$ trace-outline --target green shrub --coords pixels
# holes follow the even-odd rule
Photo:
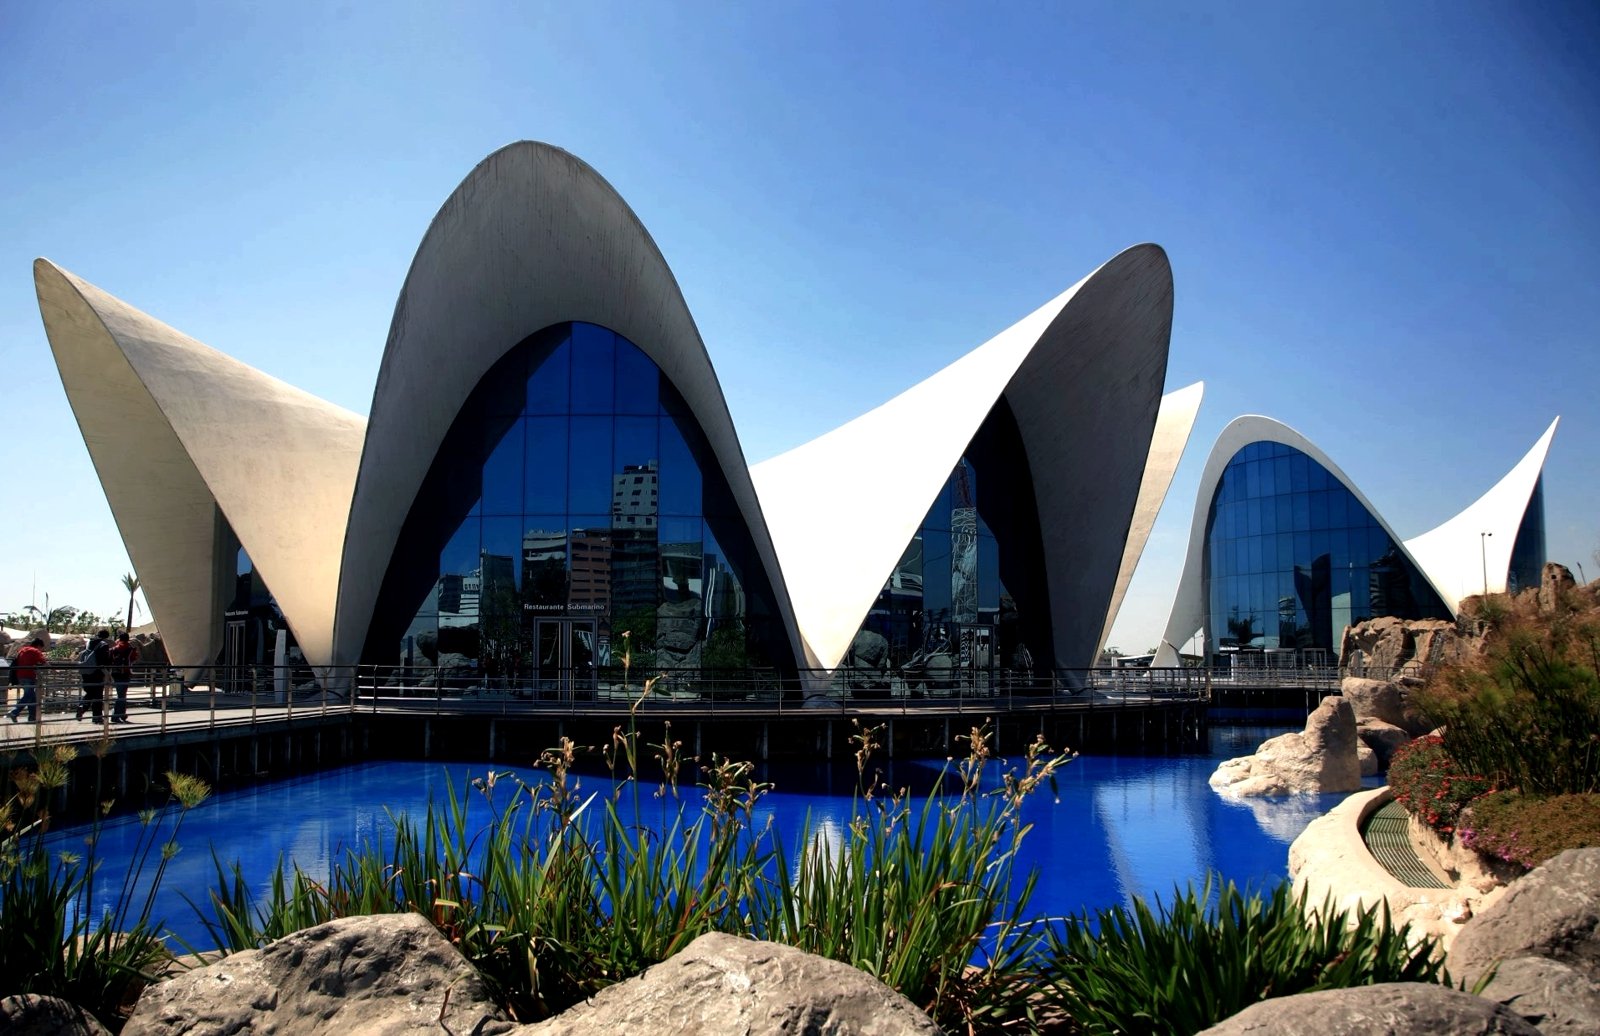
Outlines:
[[[482,973],[497,997],[522,1022],[555,1014],[683,949],[698,935],[719,931],[791,945],[859,967],[903,993],[949,1031],[992,1030],[1027,1020],[1043,929],[1026,911],[1036,874],[1013,881],[1012,862],[1025,829],[1019,818],[1022,802],[1067,760],[1035,742],[1022,769],[1002,774],[997,792],[979,791],[989,754],[987,730],[972,729],[967,759],[916,808],[868,778],[876,731],[864,730],[854,738],[862,790],[848,828],[835,838],[808,827],[793,863],[770,826],[756,824],[756,805],[770,787],[753,779],[750,764],[714,760],[702,770],[706,806],[696,814],[676,803],[677,746],[668,733],[652,748],[664,772],[656,830],[641,827],[637,732],[617,730],[603,751],[615,770],[614,796],[582,795],[571,771],[578,749],[567,739],[541,758],[553,779],[528,785],[505,773],[472,782],[477,795],[430,806],[418,822],[397,816],[391,844],[350,849],[321,884],[297,869],[280,871],[265,902],[254,906],[237,871],[219,867],[208,926],[228,951],[258,946],[283,933],[341,916],[411,910],[429,917]]]
[[[1451,754],[1445,741],[1436,735],[1420,738],[1400,747],[1391,759],[1387,779],[1396,799],[1414,816],[1443,836],[1450,837],[1455,830],[1462,812],[1472,801],[1495,789],[1489,780],[1464,769]]]
[[[1543,863],[1566,849],[1600,847],[1600,794],[1573,794],[1544,797],[1523,795],[1515,792],[1499,792],[1474,800],[1469,814],[1463,819],[1460,835],[1463,844],[1481,853],[1531,869]]]
[[[112,907],[96,918],[91,911],[98,875],[98,821],[91,827],[83,854],[48,851],[43,841],[49,819],[46,805],[53,792],[66,786],[73,749],[58,745],[38,760],[35,768],[16,769],[10,774],[15,793],[0,808],[0,957],[0,996],[32,993],[62,998],[90,1012],[113,1032],[120,1031],[139,993],[171,959],[161,935],[162,921],[151,917],[154,900],[167,866],[178,850],[177,833],[187,812],[209,795],[209,788],[196,778],[167,773],[172,799],[168,809],[143,811],[133,866],[122,876]],[[149,865],[152,882],[142,897],[134,892]]]
[[[1446,748],[1463,772],[1481,775],[1500,788],[1515,788],[1534,795],[1600,792],[1600,607],[1591,593],[1569,593],[1551,614],[1540,614],[1536,606],[1520,598],[1509,603],[1495,618],[1480,659],[1441,668],[1412,698],[1432,723],[1446,727]]]
[[[1086,917],[1070,918],[1060,932],[1051,932],[1044,972],[1051,989],[1050,1003],[1069,1018],[1076,1032],[1095,1034],[1192,1034],[1205,1029],[1260,1000],[1306,992],[1388,982],[1449,982],[1436,943],[1430,939],[1411,946],[1405,928],[1394,928],[1386,906],[1349,913],[1333,910],[1330,900],[1308,915],[1305,897],[1292,897],[1288,883],[1280,883],[1266,899],[1224,883],[1214,896],[1210,878],[1199,893],[1189,886],[1166,908],[1157,900],[1154,910],[1137,896],[1131,908],[1115,907],[1097,912],[1093,923]]]

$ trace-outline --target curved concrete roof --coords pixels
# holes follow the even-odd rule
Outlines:
[[[1297,449],[1324,467],[1360,502],[1427,580],[1453,614],[1458,608],[1461,595],[1449,593],[1450,580],[1467,559],[1472,560],[1472,572],[1478,573],[1478,532],[1485,527],[1475,517],[1492,515],[1501,525],[1495,527],[1496,540],[1505,539],[1504,555],[1499,560],[1499,587],[1503,590],[1511,546],[1555,428],[1554,422],[1528,456],[1485,497],[1451,522],[1413,541],[1402,541],[1378,509],[1327,454],[1295,430],[1271,418],[1245,414],[1224,427],[1207,460],[1201,479],[1191,524],[1189,548],[1167,627],[1152,664],[1159,667],[1177,666],[1181,646],[1203,626],[1205,610],[1203,572],[1206,523],[1223,472],[1236,453],[1245,446],[1258,441],[1276,442]],[[1435,540],[1438,550],[1425,543],[1426,555],[1420,555],[1411,548],[1419,541],[1425,541],[1448,528],[1448,534]],[[1458,556],[1463,544],[1469,552],[1466,558]],[[1513,517],[1509,505],[1520,500]],[[1508,521],[1508,532],[1500,534]]]
[[[1404,546],[1428,575],[1453,613],[1459,610],[1460,599],[1483,591],[1486,580],[1489,593],[1505,593],[1515,538],[1525,514],[1559,422],[1558,416],[1524,457],[1491,489],[1449,521],[1408,541]]]
[[[632,341],[658,365],[684,398],[702,427],[752,536],[792,645],[800,642],[784,582],[720,385],[680,290],[659,250],[631,209],[594,169],[562,149],[521,141],[494,152],[473,170],[438,211],[418,248],[398,300],[378,378],[344,546],[335,640],[336,661],[358,661],[382,579],[417,491],[461,405],[490,367],[529,335],[556,324],[577,320],[602,325]]]
[[[215,517],[220,510],[278,602],[309,662],[322,665],[330,659],[339,554],[365,426],[364,419],[239,362],[150,317],[41,258],[33,266],[42,317],[62,381],[154,618],[160,623],[170,657],[181,664],[208,664],[221,648],[221,615],[234,587],[214,584],[215,573],[232,574],[232,560],[217,557],[230,546]]]
[[[1162,397],[1124,554],[1096,650],[1096,659],[1107,644],[1125,595],[1191,434],[1203,396],[1204,382],[1198,382]]]
[[[934,499],[997,400],[1004,396],[1016,419],[1035,483],[1058,665],[1091,666],[1129,543],[1129,533],[1152,440],[1166,367],[1173,301],[1170,265],[1163,250],[1147,243],[1123,252],[1059,296],[921,383],[828,434],[756,466],[753,473],[783,567],[811,667],[835,668]],[[908,427],[915,429],[915,449],[902,448]]]

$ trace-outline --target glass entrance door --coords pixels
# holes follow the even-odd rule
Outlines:
[[[593,699],[596,685],[596,621],[592,618],[553,617],[537,619],[535,625],[535,679],[540,697],[561,700]]]

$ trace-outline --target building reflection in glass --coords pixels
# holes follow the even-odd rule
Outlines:
[[[439,668],[514,689],[578,694],[593,691],[605,671],[619,666],[626,632],[633,673],[776,666],[789,658],[767,581],[733,498],[688,407],[653,362],[629,341],[595,325],[571,324],[549,329],[514,348],[482,379],[449,432],[409,513],[385,579],[365,651],[366,661],[398,665],[422,677]]]
[[[936,496],[920,526],[887,579],[844,660],[845,678],[857,693],[903,687],[915,694],[992,688],[1001,671],[1045,671],[1053,664],[1042,547],[1031,478],[1014,417],[1003,399],[997,403]]]
[[[1296,651],[1296,661],[1330,661],[1336,656],[1345,627],[1372,617],[1451,618],[1439,597],[1375,518],[1345,486],[1316,461],[1288,445],[1262,441],[1243,446],[1225,468],[1208,516],[1205,582],[1208,611],[1205,627],[1209,643],[1224,656]]]

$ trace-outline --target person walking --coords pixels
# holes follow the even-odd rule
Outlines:
[[[110,631],[102,629],[95,634],[78,659],[82,669],[83,698],[78,708],[76,718],[81,721],[87,708],[94,722],[101,723],[104,717],[103,707],[107,680],[112,660],[108,641]]]
[[[110,646],[111,678],[116,694],[111,719],[112,723],[128,723],[127,704],[128,689],[132,679],[132,666],[139,660],[139,646],[130,640],[129,632],[125,630],[119,633],[115,643]]]
[[[43,639],[35,638],[19,650],[13,662],[16,680],[23,688],[19,701],[8,713],[8,719],[13,723],[18,721],[19,713],[26,705],[30,722],[38,722],[38,699],[37,692],[38,668],[48,663],[43,650]]]

